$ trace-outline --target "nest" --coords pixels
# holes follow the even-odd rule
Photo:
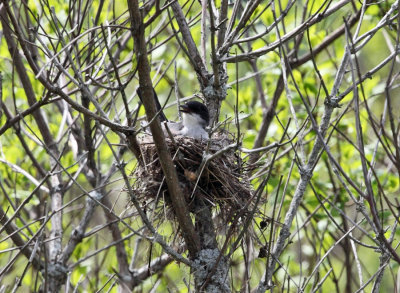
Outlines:
[[[252,191],[245,168],[239,155],[235,148],[227,148],[233,141],[225,134],[219,134],[209,142],[185,137],[175,137],[174,140],[167,139],[167,145],[176,167],[180,185],[190,211],[194,212],[200,200],[204,203],[215,208],[219,215],[228,220],[233,218],[239,212],[243,213],[243,208],[249,208],[252,197]],[[171,201],[156,149],[151,136],[146,136],[141,139],[141,144],[144,166],[138,166],[134,172],[134,177],[136,181],[133,185],[136,194],[140,195],[147,207],[150,202],[161,203],[172,211]],[[222,149],[227,150],[204,164],[203,157],[205,153],[212,155]]]

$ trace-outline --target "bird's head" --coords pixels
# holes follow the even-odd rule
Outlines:
[[[204,104],[197,101],[190,101],[180,106],[180,111],[182,112],[183,124],[188,127],[195,127],[199,125],[203,128],[205,128],[209,123],[209,113],[208,109]]]

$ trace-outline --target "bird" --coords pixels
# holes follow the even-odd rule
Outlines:
[[[153,94],[155,99],[157,111],[160,111],[159,118],[163,125],[163,130],[164,134],[168,137],[169,136],[167,127],[173,136],[183,136],[203,140],[207,140],[209,137],[206,127],[208,126],[210,118],[208,109],[203,103],[196,101],[189,101],[184,104],[180,105],[179,110],[182,114],[182,120],[178,122],[168,121],[168,120],[162,110],[157,96],[154,90]],[[141,100],[143,99],[140,88],[137,91],[138,95]]]
[[[209,112],[207,107],[203,103],[196,101],[189,101],[182,105],[181,104],[179,109],[182,114],[182,121],[177,123],[169,122],[168,127],[173,123],[175,129],[179,129],[178,130],[177,134],[198,139],[208,139],[208,134],[206,128],[209,123]],[[175,126],[177,124],[179,126]]]

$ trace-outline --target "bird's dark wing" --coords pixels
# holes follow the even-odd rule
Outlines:
[[[157,113],[158,111],[159,113],[159,117],[161,122],[165,121],[169,121],[168,120],[165,115],[163,111],[157,95],[153,87],[153,94],[156,106]],[[143,98],[142,92],[140,86],[137,90],[137,93],[141,101],[143,102],[144,96]]]

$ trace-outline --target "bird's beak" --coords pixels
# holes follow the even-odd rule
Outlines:
[[[180,108],[180,111],[185,113],[189,113],[191,112],[189,108],[186,104],[182,104],[184,105],[180,105],[179,110]]]

